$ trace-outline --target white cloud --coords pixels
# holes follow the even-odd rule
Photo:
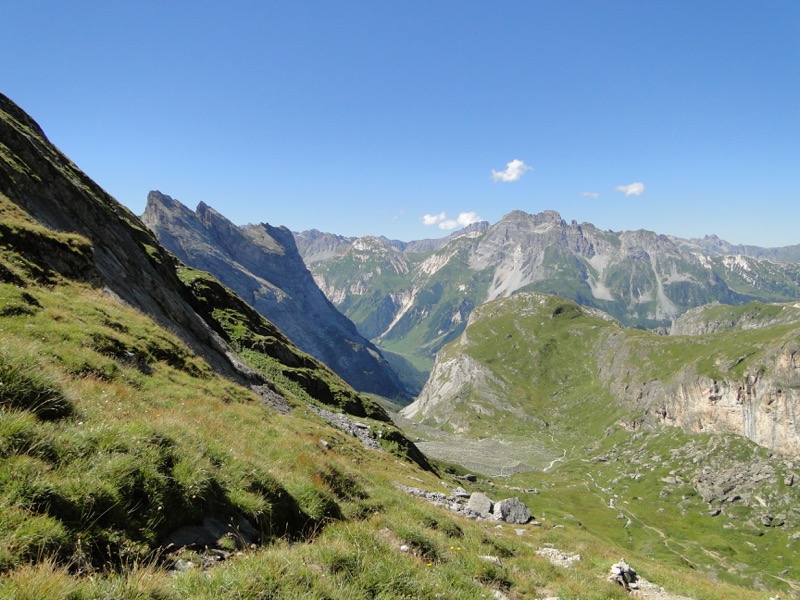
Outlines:
[[[525,172],[533,168],[524,163],[524,161],[517,159],[515,159],[507,163],[505,171],[500,171],[492,170],[492,180],[498,182],[514,182],[519,180]]]
[[[585,192],[581,192],[581,196],[587,197],[595,199],[599,197],[600,194],[597,192],[591,192],[587,191]]]
[[[426,214],[421,219],[424,225],[438,225],[439,229],[446,230],[451,230],[460,227],[465,227],[471,224],[482,221],[482,219],[476,212],[461,212],[456,219],[448,219],[445,213],[443,212],[436,215]]]
[[[620,185],[615,187],[615,190],[622,192],[627,196],[639,196],[646,190],[645,185],[641,182],[636,182],[626,185]]]
[[[426,214],[421,219],[424,225],[428,226],[437,224],[445,220],[446,216],[444,212],[442,212],[437,215]]]

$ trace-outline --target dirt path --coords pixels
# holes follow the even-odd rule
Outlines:
[[[550,464],[541,471],[546,472],[549,470],[553,467],[555,463],[564,461],[566,458],[567,453],[565,448],[562,456],[554,459],[549,463]]]

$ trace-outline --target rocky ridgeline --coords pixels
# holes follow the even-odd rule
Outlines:
[[[566,222],[555,210],[532,214],[514,210],[492,226],[485,223],[465,229],[441,240],[405,243],[375,237],[349,238],[314,231],[295,234],[300,252],[324,293],[356,323],[362,333],[388,347],[410,336],[423,341],[419,351],[432,357],[441,346],[440,340],[451,340],[460,333],[471,310],[483,303],[527,289],[552,292],[608,312],[627,325],[666,328],[687,309],[712,302],[739,304],[755,299],[792,301],[800,298],[800,264],[777,263],[762,259],[720,256],[718,249],[647,231],[603,231],[588,223]]]
[[[202,201],[194,212],[167,195],[154,191],[149,193],[142,220],[164,246],[188,266],[211,273],[273,323],[300,349],[320,360],[356,389],[399,399],[406,397],[402,384],[376,347],[357,332],[355,326],[335,308],[317,286],[298,253],[293,236],[287,229],[264,224],[238,227]]]
[[[729,307],[716,304],[707,305],[691,309],[686,312],[674,321],[669,331],[670,335],[689,335],[698,336],[730,331],[742,331],[796,323],[800,322],[800,303],[772,304],[768,305],[754,302],[742,307]]]

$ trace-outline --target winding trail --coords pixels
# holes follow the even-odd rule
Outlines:
[[[542,472],[546,472],[550,470],[554,465],[557,462],[561,462],[565,460],[566,460],[567,451],[564,448],[562,457],[560,457],[553,459],[547,467],[543,468]]]

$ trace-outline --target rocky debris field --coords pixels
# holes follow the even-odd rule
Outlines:
[[[725,516],[732,520],[725,527],[747,527],[755,530],[764,527],[781,527],[794,539],[800,539],[800,533],[795,531],[800,523],[800,474],[800,464],[796,461],[755,454],[747,456],[747,461],[736,455],[741,452],[741,440],[714,436],[706,442],[694,440],[663,455],[651,452],[645,447],[619,448],[593,460],[600,462],[625,464],[624,472],[610,482],[615,486],[623,485],[626,479],[636,480],[652,477],[655,472],[669,468],[668,474],[660,477],[653,485],[660,485],[660,498],[685,497],[688,490],[696,493],[706,505],[706,514],[711,517]],[[684,512],[689,510],[689,503],[683,500],[678,504]],[[738,507],[746,508],[747,517],[742,519]]]
[[[345,414],[338,413],[309,404],[307,407],[320,416],[331,425],[355,437],[367,448],[377,450],[381,450],[381,446],[372,434],[369,426],[346,416]]]
[[[398,488],[411,495],[422,498],[438,506],[463,515],[468,518],[503,521],[514,524],[523,524],[528,523],[539,525],[538,521],[532,521],[533,517],[525,504],[515,497],[509,498],[494,502],[481,492],[476,492],[471,494],[460,487],[451,490],[450,495],[439,492],[432,492],[411,486],[397,484]]]

